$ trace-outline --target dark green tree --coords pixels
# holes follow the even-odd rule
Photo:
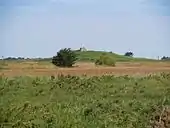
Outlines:
[[[170,60],[170,57],[166,57],[164,56],[160,59],[163,60]]]
[[[126,56],[133,57],[134,55],[134,53],[132,52],[127,52],[123,55]]]
[[[77,59],[77,57],[76,53],[72,50],[70,49],[72,48],[63,48],[65,49],[61,49],[59,52],[58,51],[56,56],[53,56],[52,61],[53,64],[60,67],[72,67],[75,63]]]

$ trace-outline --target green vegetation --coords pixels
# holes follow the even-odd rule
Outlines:
[[[69,48],[64,48],[66,49],[61,49],[59,52],[58,51],[56,56],[53,56],[52,61],[53,64],[60,67],[72,67],[73,65],[73,63],[74,65],[77,59],[76,54],[76,53]]]
[[[136,61],[158,61],[156,60],[149,59],[143,58],[135,58],[127,56],[115,54],[115,53],[108,52],[98,51],[78,51],[76,52],[78,56],[78,60],[81,61],[90,61],[94,62],[103,54],[104,54],[109,57],[112,58],[117,62],[121,62]]]
[[[170,61],[170,57],[166,57],[164,55],[161,59],[161,60],[166,61]]]
[[[123,55],[126,56],[133,57],[134,55],[134,53],[132,52],[127,52]]]
[[[8,64],[4,61],[6,60],[0,60],[0,71],[5,69],[9,69],[7,68]]]
[[[0,77],[0,124],[2,128],[40,128],[111,128],[145,128],[151,125],[150,120],[157,115],[155,115],[157,111],[162,110],[165,105],[170,106],[170,88],[169,84],[170,78],[170,74],[165,74],[163,73],[159,75],[150,75],[146,77],[114,76],[89,77],[63,76],[62,75],[55,78],[54,76],[48,77],[22,77],[8,78]]]
[[[95,64],[98,65],[104,65],[111,66],[115,66],[115,62],[114,59],[109,56],[105,55],[107,54],[103,54],[96,60]]]
[[[103,54],[105,54],[111,58],[112,58],[116,61],[114,62],[126,62],[133,61],[131,62],[136,61],[134,62],[139,61],[158,61],[158,60],[143,58],[136,58],[131,56],[131,53],[129,56],[125,55],[121,55],[114,53],[110,52],[98,51],[82,51],[78,50],[78,52],[76,49],[75,54],[76,52],[77,56],[78,61],[87,61],[94,62]],[[51,62],[52,58],[33,58],[35,59],[31,58],[23,59],[21,57],[15,58],[8,57],[10,58],[6,58],[5,60],[10,61],[16,61],[14,62],[19,61],[19,62],[26,61],[32,61],[30,60],[38,61],[43,62],[41,61]]]

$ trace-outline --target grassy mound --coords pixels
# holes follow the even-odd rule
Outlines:
[[[128,57],[123,55],[119,55],[114,53],[109,52],[97,51],[78,51],[75,53],[77,53],[79,61],[90,61],[95,62],[100,56],[104,54],[110,58],[112,58],[117,62],[121,62],[136,61],[157,61],[155,60],[143,58],[138,58]]]
[[[62,76],[56,77],[24,77],[8,78],[0,77],[0,123],[1,127],[11,127],[16,128],[23,127],[21,128],[32,127],[41,128],[52,127],[50,128],[58,127],[69,128],[73,127],[82,128],[105,128],[103,127],[112,128],[144,128],[151,126],[150,122],[156,111],[166,105],[170,106],[170,88],[169,84],[170,78],[170,74],[160,74],[162,75],[149,76],[140,78],[125,76],[118,77],[112,76],[90,77]]]
[[[157,61],[157,60],[142,58],[135,58],[122,55],[117,54],[115,53],[100,51],[76,51],[77,57],[79,62],[80,61],[86,61],[95,62],[100,56],[104,54],[110,58],[114,59],[116,62],[126,62],[133,61],[131,62],[135,61],[133,62],[139,61],[143,61],[141,62],[146,61]],[[37,62],[37,60],[40,61],[50,61],[53,59],[51,58],[46,58],[42,59],[35,59]]]

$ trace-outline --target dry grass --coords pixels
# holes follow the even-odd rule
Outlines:
[[[56,67],[50,63],[46,62],[34,62],[26,61],[24,62],[6,62],[7,64],[5,65],[7,65],[5,70],[1,70],[0,74],[2,75],[2,74],[6,76],[11,76],[30,75],[37,76],[41,75],[45,76],[62,74],[67,75],[67,74],[76,75],[87,75],[91,76],[98,75],[110,74],[121,75],[143,75],[153,73],[166,72],[170,72],[170,63],[164,62],[142,62],[138,63],[132,62],[120,62],[116,64],[116,67],[96,66],[95,67],[94,63],[84,62],[77,62],[73,68],[62,68]]]

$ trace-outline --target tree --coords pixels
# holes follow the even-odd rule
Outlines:
[[[170,57],[166,57],[164,56],[160,59],[163,60],[170,60]]]
[[[61,49],[59,52],[58,51],[56,56],[53,56],[52,61],[52,62],[55,66],[64,67],[72,67],[75,63],[77,59],[77,57],[76,53],[69,48],[63,48],[65,49]]]
[[[132,52],[127,52],[123,55],[126,56],[133,57],[134,53]]]

